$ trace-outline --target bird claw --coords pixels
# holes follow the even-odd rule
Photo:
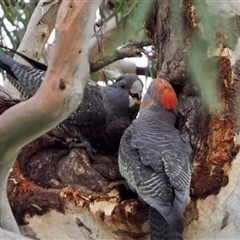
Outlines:
[[[75,142],[70,143],[69,147],[70,149],[77,148],[81,148],[85,149],[88,155],[91,162],[94,162],[96,160],[94,156],[94,155],[96,152],[96,150],[92,148],[92,147],[89,142],[85,141],[84,141],[80,143],[73,143]]]

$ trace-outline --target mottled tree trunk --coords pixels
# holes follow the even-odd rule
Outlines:
[[[67,142],[60,138],[52,137],[52,132],[41,137],[22,148],[14,164],[9,177],[8,186],[8,195],[14,215],[18,223],[23,234],[29,237],[43,239],[138,239],[143,240],[147,239],[149,230],[148,217],[148,207],[133,194],[129,189],[127,191],[124,181],[119,172],[116,155],[96,154],[94,163],[91,163],[85,150],[79,149],[74,149],[70,150]],[[1,113],[13,105],[19,102],[19,100],[4,100],[3,97],[0,103],[0,109]]]
[[[59,134],[55,131],[38,138],[21,149],[13,166],[8,181],[8,198],[14,215],[21,230],[24,235],[41,239],[146,239],[148,232],[147,206],[142,202],[130,191],[126,189],[123,179],[119,174],[116,154],[111,156],[107,155],[96,154],[96,161],[91,163],[85,151],[80,149],[69,149],[69,143],[64,139],[53,137]],[[85,22],[76,22],[80,19],[74,19],[67,13],[65,22],[58,26],[65,35],[61,37],[61,31],[56,33],[56,38],[60,37],[62,43],[61,48],[57,40],[53,46],[57,49],[63,49],[72,54],[59,54],[60,57],[55,60],[55,69],[49,69],[55,74],[65,70],[63,63],[67,64],[72,62],[76,54],[80,53],[85,59],[80,59],[73,78],[80,80],[84,77],[88,70],[87,58],[89,39],[82,36],[88,42],[79,42],[79,50],[71,52],[70,50],[74,44],[69,44],[68,40],[72,39],[75,44],[76,35],[81,29],[82,35],[87,36],[92,30],[92,26],[87,26]],[[1,114],[16,102],[3,99],[0,103]],[[69,33],[67,29],[71,29],[69,18],[77,24],[84,24],[84,27],[76,29],[76,34]],[[49,96],[55,96],[48,91],[53,91],[50,86],[41,96],[42,101],[47,101]],[[42,46],[42,40],[38,34],[35,38],[30,38],[34,43],[41,42],[38,47]],[[73,79],[70,75],[61,78],[56,75],[55,80],[69,80]],[[83,91],[84,84],[78,84],[75,89],[78,93]],[[72,102],[78,96],[75,92],[71,98]],[[79,4],[88,4],[88,1],[79,1]],[[62,111],[65,107],[69,110],[69,106],[62,104]],[[86,28],[90,29],[87,34],[82,30]],[[51,56],[57,57],[56,52],[51,52]],[[34,129],[38,128],[42,124],[35,124]],[[100,1],[91,1],[94,6]],[[7,202],[6,198],[1,198],[1,202]],[[7,177],[8,172],[2,167],[4,172]],[[29,51],[34,53],[34,49],[30,48]],[[52,99],[47,105],[52,105]],[[32,18],[39,19],[40,15]],[[20,129],[22,129],[21,122],[19,122]],[[57,115],[57,112],[49,116]],[[41,116],[37,119],[41,120]],[[30,132],[26,131],[26,135]]]
[[[238,120],[240,76],[240,63],[237,58],[238,42],[240,31],[240,20],[237,14],[237,4],[235,7],[233,1],[227,1],[216,4],[203,1],[193,1],[187,0],[177,1],[164,0],[158,2],[154,13],[145,24],[146,31],[149,37],[153,39],[155,45],[158,50],[158,76],[168,79],[176,89],[179,99],[179,127],[185,140],[189,145],[192,152],[193,160],[191,192],[191,198],[185,213],[185,224],[184,239],[238,239],[240,232],[238,226],[240,219],[240,213],[237,209],[237,204],[240,200],[239,196],[240,190],[239,184],[240,162],[238,139]]]
[[[178,126],[192,153],[193,169],[191,192],[191,198],[185,213],[185,224],[184,239],[237,239],[239,235],[238,223],[240,219],[238,208],[240,189],[238,182],[240,170],[237,131],[240,76],[240,65],[237,54],[240,30],[239,18],[233,2],[228,1],[220,6],[209,6],[209,1],[198,1],[182,0],[177,1],[159,0],[145,24],[145,31],[158,50],[158,76],[168,79],[173,85],[178,94],[179,104],[179,119]],[[23,148],[18,156],[10,176],[8,188],[9,197],[14,214],[22,230],[28,235],[44,239],[147,239],[149,231],[147,208],[131,191],[127,190],[123,180],[119,174],[117,163],[117,156],[96,154],[96,162],[91,163],[84,150],[74,149],[70,151],[67,142],[53,136],[49,133],[29,144]],[[228,8],[227,3],[233,4]],[[218,14],[219,7],[222,12]]]
[[[43,82],[36,94],[28,100],[19,103],[7,109],[4,104],[1,108],[3,113],[0,116],[0,178],[0,239],[16,239],[16,235],[19,231],[17,224],[13,216],[7,197],[7,182],[10,171],[16,156],[20,149],[25,145],[48,131],[72,113],[80,103],[89,71],[89,64],[87,59],[88,51],[83,47],[90,39],[91,35],[89,29],[92,25],[95,19],[95,13],[101,1],[84,1],[78,2],[73,0],[71,1],[62,2],[58,15],[56,30],[56,35],[58,39],[54,45],[48,68],[45,77],[47,80]],[[77,23],[82,21],[83,28],[79,29]],[[69,37],[75,35],[74,41]],[[71,58],[68,58],[67,54],[71,54]],[[5,102],[3,98],[0,104]],[[14,187],[13,191],[17,190]],[[76,68],[77,59],[78,63]],[[11,234],[13,232],[17,233]]]

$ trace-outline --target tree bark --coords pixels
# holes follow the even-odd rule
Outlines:
[[[89,69],[87,57],[89,53],[84,48],[84,44],[90,40],[91,34],[87,28],[92,25],[95,19],[95,14],[100,2],[96,1],[87,2],[85,1],[75,1],[71,1],[63,2],[58,13],[58,19],[56,27],[56,34],[58,38],[54,46],[50,61],[48,70],[45,77],[46,79],[33,97],[23,102],[17,104],[5,111],[0,117],[0,132],[1,136],[0,151],[1,158],[0,165],[0,225],[1,228],[18,233],[19,231],[16,223],[12,215],[6,194],[6,186],[8,175],[14,160],[21,147],[43,134],[60,122],[76,109],[81,100],[84,86],[89,73]],[[83,22],[84,28],[80,30],[77,23]],[[76,70],[75,68],[77,59],[82,62]],[[75,36],[74,41],[70,38],[73,34]],[[71,58],[69,59],[67,54],[71,54]]]
[[[124,186],[123,180],[118,171],[117,156],[95,154],[96,160],[93,164],[90,162],[85,151],[81,149],[75,149],[69,150],[68,145],[59,139],[45,135],[31,143],[22,149],[15,163],[9,178],[8,192],[13,211],[19,224],[23,227],[27,226],[35,233],[35,237],[42,239],[120,239],[146,239],[148,232],[147,206],[139,200]]]
[[[12,209],[23,234],[42,239],[72,238],[93,239],[101,238],[122,239],[145,239],[148,231],[147,206],[137,199],[137,195],[132,196],[131,191],[127,191],[118,170],[116,155],[110,156],[96,154],[97,162],[91,164],[85,151],[74,149],[70,151],[67,143],[60,139],[44,135],[23,148],[19,154],[9,177],[8,194]],[[43,115],[40,110],[44,105],[46,110],[57,107],[56,100],[60,102],[63,97],[60,91],[56,94],[60,95],[55,100],[54,79],[59,79],[59,87],[69,92],[71,75],[67,71],[65,76],[59,76],[60,72],[66,69],[63,63],[72,69],[73,65],[69,65],[81,51],[78,67],[74,74],[74,80],[86,80],[86,73],[89,68],[88,63],[88,48],[71,49],[74,45],[68,43],[73,37],[77,40],[78,29],[74,29],[71,21],[80,22],[79,20],[71,19],[71,15],[61,15],[69,17],[69,21],[64,21],[60,25],[56,24],[56,41],[54,45],[54,49],[63,49],[58,53],[53,51],[50,57],[54,59],[54,64],[50,62],[44,82],[34,97],[19,104],[24,104],[35,98],[40,103],[35,102],[31,105],[34,109],[36,118],[27,123],[25,132],[22,127],[19,131],[24,131],[30,142],[31,134],[39,124],[37,120],[41,117],[40,127],[47,122],[48,112]],[[62,108],[55,111],[51,111],[53,115],[62,113],[67,110],[68,114],[72,107],[68,105],[68,101],[74,101],[79,95],[72,91],[62,104]],[[88,30],[87,35],[81,27],[82,37],[91,34],[92,25],[83,23]],[[83,84],[78,85],[75,81],[75,91],[83,92]],[[81,46],[87,46],[90,38],[85,38],[86,42],[81,42]],[[27,143],[22,141],[21,146]],[[17,134],[21,140],[21,134]],[[48,100],[49,105],[45,106]],[[96,16],[92,12],[91,16]],[[48,74],[52,74],[52,79]],[[52,99],[47,98],[52,95]],[[26,116],[23,111],[22,116]],[[6,172],[6,168],[1,169]],[[68,57],[71,52],[71,58]]]
[[[179,103],[178,107],[179,115],[178,126],[192,154],[193,168],[192,173],[191,195],[184,216],[184,239],[224,239],[228,238],[237,239],[239,235],[239,229],[237,224],[240,220],[240,212],[236,211],[239,198],[240,187],[238,182],[240,170],[239,159],[238,119],[240,76],[240,64],[238,57],[240,26],[240,18],[236,15],[238,8],[233,1],[229,1],[220,6],[211,6],[209,1],[196,1],[186,0],[178,1],[162,0],[156,2],[156,7],[145,23],[145,31],[153,41],[158,51],[158,76],[168,79],[174,87],[178,95]],[[124,184],[123,180],[119,174],[117,164],[117,156],[96,155],[97,160],[94,164],[90,162],[84,150],[74,149],[70,151],[67,143],[59,139],[44,135],[22,149],[10,175],[8,189],[10,201],[19,224],[24,225],[28,224],[38,238],[109,239],[148,239],[149,225],[147,214],[147,208]],[[230,25],[223,25],[231,20]]]
[[[178,94],[179,104],[179,127],[192,153],[193,164],[192,173],[191,194],[189,204],[185,212],[185,224],[184,239],[237,239],[239,235],[239,229],[237,223],[240,219],[240,213],[236,209],[236,205],[239,200],[239,156],[238,124],[239,112],[240,62],[236,56],[239,43],[239,8],[234,8],[234,1],[224,2],[223,6],[209,1],[198,1],[184,0],[179,2],[164,0],[166,1],[158,1],[155,12],[145,24],[146,31],[149,37],[153,39],[155,45],[158,50],[158,76],[168,79],[174,86]]]
[[[96,156],[97,161],[92,167],[85,151],[72,150],[69,154],[68,145],[61,140],[45,135],[23,148],[19,154],[9,177],[8,194],[15,217],[20,225],[28,223],[28,228],[22,227],[22,232],[30,237],[36,237],[41,239],[50,238],[78,238],[86,239],[109,238],[120,239],[125,236],[127,239],[144,238],[148,230],[147,214],[147,206],[135,198],[130,200],[126,193],[124,185],[118,182],[120,178],[117,165],[117,156]],[[83,84],[77,85],[76,80],[86,80],[88,67],[87,48],[81,48],[87,45],[88,39],[81,43],[79,48],[72,49],[75,45],[69,43],[74,33],[76,41],[81,37],[90,35],[91,25],[81,22],[89,31],[79,33],[79,29],[75,29],[73,23],[80,22],[78,19],[74,19],[68,12],[60,13],[71,6],[71,2],[67,1],[60,7],[58,18],[60,23],[56,25],[56,39],[45,80],[36,94],[32,98],[17,105],[4,112],[1,117],[8,115],[19,124],[18,130],[12,129],[14,141],[22,141],[15,143],[10,141],[15,146],[9,146],[10,153],[18,151],[13,148],[18,145],[18,148],[52,127],[61,119],[65,118],[76,105],[71,106],[78,96],[77,92],[71,91],[71,72],[73,72],[73,62],[81,51],[78,69],[74,73],[75,89],[81,94],[83,90]],[[17,231],[17,225],[14,230],[12,226],[6,225],[6,216],[11,215],[9,210],[3,217],[2,224],[5,229]],[[20,117],[15,109],[20,105],[24,105],[24,110],[28,110],[29,104],[32,112],[26,114],[23,110]],[[5,176],[12,165],[11,161],[9,166],[3,165],[1,176]],[[1,196],[2,203],[7,202],[6,197]],[[30,116],[29,121],[25,121],[24,116]],[[64,95],[58,88],[69,93]],[[87,11],[79,15],[84,18]],[[6,128],[8,136],[12,133]],[[94,9],[90,16],[95,16]],[[13,224],[13,219],[10,219],[9,223]],[[55,118],[50,121],[49,116]],[[42,171],[44,165],[46,172]],[[57,54],[57,49],[62,49]],[[59,96],[55,99],[55,93]],[[35,155],[39,157],[32,159]],[[16,123],[11,124],[17,127]],[[70,71],[65,71],[68,67]],[[71,52],[71,58],[68,57]],[[38,129],[38,133],[34,132]]]
[[[28,25],[25,33],[20,45],[18,51],[33,59],[38,60],[41,56],[44,47],[55,25],[57,14],[61,1],[59,0],[50,0],[52,1],[41,0],[38,4],[33,13]],[[16,97],[20,97],[20,94],[16,88],[6,79],[4,86],[11,92],[12,96]],[[28,65],[28,63],[19,56],[15,55],[15,59],[19,62]]]
[[[118,12],[117,6],[115,1],[102,1],[101,7],[101,11],[104,13],[102,17],[95,25],[95,33],[89,43],[89,62],[101,62],[102,59],[113,58],[113,56],[117,54],[119,56],[118,52],[118,48],[124,45],[131,45],[131,41],[142,41],[144,38],[144,33],[143,31],[136,33],[136,27],[139,23],[141,24],[145,16],[152,5],[153,0],[147,2],[143,1],[133,1],[129,0],[123,3],[133,10],[132,12],[127,14],[122,11]],[[101,71],[105,73],[107,77],[113,78],[117,78],[120,74],[133,74],[137,73],[138,69],[137,65],[133,62],[118,58],[114,62],[109,64],[102,67]],[[133,22],[137,22],[137,25],[132,24]],[[119,50],[120,54],[123,51]],[[125,57],[132,56],[130,55]]]

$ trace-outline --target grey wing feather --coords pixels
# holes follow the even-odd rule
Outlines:
[[[40,86],[44,78],[46,72],[35,68],[33,68],[19,64],[17,64],[17,63],[13,65],[12,70],[17,78],[17,83],[12,82],[16,87],[24,96],[24,97],[29,98],[33,96],[36,93]],[[11,81],[11,78],[8,79]]]
[[[101,125],[106,124],[107,113],[104,107],[103,98],[100,90],[101,88],[99,85],[87,84],[84,90],[83,98],[81,103],[75,111],[65,120],[62,122],[69,125],[82,126],[90,126],[98,124]],[[9,57],[2,55],[2,61],[6,62],[5,66],[6,65],[12,74],[9,77],[10,82],[18,89],[25,98],[30,98],[36,93],[42,82],[46,72],[38,69],[29,67],[18,63]]]
[[[89,84],[87,83],[85,88],[84,91],[83,98],[80,104],[76,110],[65,120],[63,122],[69,125],[82,126],[86,126],[101,125],[106,124],[106,122],[108,115],[104,106],[103,96],[102,95],[100,86],[96,85]]]
[[[160,134],[158,129],[152,131],[147,126],[152,124],[146,121],[140,123],[138,118],[125,132],[122,138],[120,145],[119,159],[124,163],[121,172],[132,187],[136,189],[140,197],[150,205],[160,212],[174,229],[180,232],[182,231],[181,217],[185,208],[186,200],[189,195],[190,175],[190,167],[189,156],[185,146],[178,132],[177,131],[170,134]]]
[[[135,170],[136,164],[138,164],[139,160],[139,156],[138,151],[136,148],[132,148],[131,145],[131,136],[132,138],[131,131],[131,126],[130,126],[125,130],[120,142],[119,153],[119,169],[121,174],[130,184],[132,188],[136,189],[136,182],[134,179],[133,175]]]
[[[169,225],[165,219],[155,208],[151,207],[149,207],[149,211],[150,225],[151,240],[183,240],[182,235],[181,233],[174,231],[172,227],[170,226]]]
[[[156,209],[159,213],[161,213],[166,220],[173,229],[181,233],[183,230],[183,224],[182,219],[181,217],[177,217],[174,211],[173,210],[173,206],[169,203],[168,205],[166,202],[159,200],[155,200],[157,199],[147,196],[143,195],[139,193],[139,196],[152,207]]]
[[[140,154],[141,150],[140,143],[138,143],[139,149],[131,146],[132,137],[132,125],[126,129],[122,137],[119,150],[119,168],[122,175],[127,181],[130,187],[136,190],[140,198],[141,198],[151,206],[158,210],[165,218],[171,226],[175,229],[180,232],[182,231],[182,226],[181,219],[177,219],[173,211],[172,200],[173,202],[173,192],[172,187],[169,180],[165,176],[163,162],[162,165],[162,172],[155,172],[152,167],[146,165],[142,163]],[[145,152],[149,150],[145,150]]]
[[[145,124],[137,124],[139,125],[133,124],[132,130],[133,132],[132,143],[131,141],[132,146],[138,148],[140,152],[141,158],[143,163],[150,166],[157,172],[161,172],[164,166],[165,172],[170,179],[170,181],[174,188],[178,190],[184,190],[189,187],[190,182],[191,178],[191,171],[189,155],[187,148],[182,139],[177,129],[175,131],[167,132],[163,132],[160,134],[155,131],[146,130],[149,123]]]
[[[10,82],[27,98],[28,98],[34,95],[39,87],[45,74],[45,71],[39,70],[38,69],[29,67],[18,63],[13,59],[3,54],[0,54],[0,67],[6,71],[8,73]]]
[[[70,125],[81,126],[85,126],[98,124],[102,124],[106,123],[106,119],[107,115],[104,107],[102,96],[100,91],[101,87],[97,85],[93,85],[87,83],[84,92],[82,101],[76,110],[65,120],[62,122]],[[17,77],[18,81],[14,81],[14,78],[9,80],[12,80],[13,85],[17,87],[20,92],[27,98],[32,97],[36,93],[42,82],[45,74],[45,72],[41,70],[18,64],[13,64],[12,70],[16,77]]]

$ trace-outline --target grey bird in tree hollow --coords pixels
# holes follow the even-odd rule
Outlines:
[[[187,198],[189,197],[191,174],[190,155],[185,144],[182,139],[179,132],[175,127],[176,117],[175,110],[177,103],[177,97],[171,85],[164,79],[159,78],[153,80],[148,89],[144,97],[140,107],[139,117],[126,129],[121,139],[119,150],[119,157],[118,161],[121,175],[125,178],[131,189],[137,193],[139,197],[145,201],[150,206],[150,230],[151,240],[168,239],[182,239],[183,224],[182,220],[182,216],[185,209]]]
[[[74,138],[81,141],[81,143],[72,143],[70,147],[81,147],[86,149],[91,160],[95,159],[93,158],[94,148],[102,151],[113,152],[117,151],[121,137],[124,131],[132,122],[136,117],[140,106],[143,87],[142,81],[134,74],[127,75],[122,75],[115,80],[115,82],[104,87],[97,84],[87,83],[85,87],[82,101],[76,110],[66,119],[55,128],[55,131],[60,132],[60,137],[70,138]],[[7,72],[10,81],[20,92],[25,98],[29,98],[35,94],[44,78],[47,68],[47,66],[11,49],[9,49],[23,58],[30,63],[33,67],[29,67],[18,63],[10,57],[4,54],[0,54],[0,67]]]

